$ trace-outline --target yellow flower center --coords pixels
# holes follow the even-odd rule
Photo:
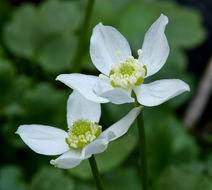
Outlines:
[[[118,63],[113,64],[109,76],[109,78],[113,87],[117,87],[121,88],[128,89],[132,88],[133,86],[137,86],[142,84],[147,73],[147,69],[145,65],[144,65],[139,61],[132,56],[127,57],[125,61],[122,61],[121,58],[119,51],[117,54],[120,58],[120,62]],[[141,50],[138,50],[138,54],[141,55]]]
[[[70,128],[68,132],[68,137],[65,139],[67,144],[68,144],[71,149],[77,149],[82,148],[88,144],[93,141],[100,135],[102,131],[102,127],[97,123],[93,123],[86,120],[76,120]]]

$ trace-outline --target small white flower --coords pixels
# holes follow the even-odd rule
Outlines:
[[[141,105],[148,106],[156,106],[186,91],[189,91],[189,86],[184,82],[178,79],[166,79],[160,80],[147,84],[143,84],[144,79],[158,72],[165,63],[169,53],[169,47],[164,31],[168,22],[168,18],[162,14],[149,29],[145,35],[142,50],[138,49],[138,59],[135,59],[132,55],[130,47],[126,39],[114,28],[110,26],[105,26],[100,23],[94,28],[90,43],[90,55],[94,65],[101,73],[99,77],[95,76],[80,74],[62,74],[57,77],[57,80],[59,80],[68,86],[76,90],[89,100],[102,103],[105,103],[110,101],[116,104],[120,104],[130,102],[134,102],[134,98],[131,97],[132,89],[135,93],[138,101]]]
[[[101,113],[101,109],[100,104],[87,100],[77,92],[75,90],[69,97],[67,105],[67,116],[68,132],[61,129],[49,126],[33,124],[34,125],[21,125],[18,129],[16,133],[19,134],[22,139],[31,149],[37,153],[47,155],[56,155],[63,154],[54,160],[51,160],[50,163],[57,167],[62,168],[72,168],[78,165],[83,160],[89,158],[92,154],[96,154],[105,151],[109,142],[114,140],[125,134],[139,113],[140,113],[141,107],[134,108],[124,117],[120,120],[102,132],[102,128],[98,123],[100,119]]]

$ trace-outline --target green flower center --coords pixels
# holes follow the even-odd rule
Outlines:
[[[126,89],[130,89],[134,86],[138,86],[142,84],[147,73],[147,69],[145,65],[144,65],[132,56],[130,56],[126,58],[126,61],[121,61],[118,63],[113,64],[109,76],[109,78],[113,87],[117,87]],[[141,55],[141,50],[139,50],[139,55]]]
[[[135,68],[131,65],[128,63],[122,63],[122,65],[119,70],[120,74],[123,75],[128,75],[126,74],[131,75],[132,75],[135,70]]]
[[[67,144],[68,144],[71,149],[77,149],[82,148],[88,144],[93,141],[100,135],[102,131],[102,127],[96,123],[93,123],[86,120],[76,120],[70,128],[68,132],[68,137],[65,139]]]

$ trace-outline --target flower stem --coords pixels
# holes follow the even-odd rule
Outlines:
[[[100,175],[98,169],[94,155],[92,155],[89,159],[89,161],[93,175],[93,176],[95,180],[96,186],[98,190],[103,190],[103,186]]]
[[[143,117],[142,111],[141,111],[137,118],[137,122],[139,137],[139,151],[140,161],[139,159],[141,170],[142,186],[142,190],[147,190],[149,189],[148,180],[147,162],[146,147],[146,142],[145,131]],[[134,93],[135,103],[135,107],[140,106]]]
[[[87,0],[87,3],[86,8],[82,25],[78,42],[75,55],[73,59],[73,72],[77,72],[78,68],[80,68],[81,63],[82,59],[83,56],[81,55],[83,51],[83,49],[85,45],[86,36],[87,34],[90,22],[90,20],[95,0]]]

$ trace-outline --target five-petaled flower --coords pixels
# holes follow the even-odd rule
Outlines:
[[[23,141],[34,151],[40,154],[49,155],[56,155],[63,154],[56,159],[49,162],[59,168],[72,168],[76,166],[83,160],[91,157],[91,155],[103,152],[106,149],[109,142],[114,140],[125,134],[139,113],[140,113],[141,107],[137,107],[131,110],[127,115],[117,122],[102,132],[102,127],[98,123],[100,119],[101,113],[101,108],[99,103],[93,102],[86,99],[77,92],[75,90],[69,97],[67,105],[67,116],[68,132],[61,129],[49,126],[33,124],[34,125],[21,125],[18,129],[16,133],[19,134]]]
[[[57,77],[57,80],[59,80],[68,86],[76,90],[89,100],[102,103],[111,102],[116,104],[120,104],[130,102],[134,102],[134,98],[130,97],[133,90],[136,95],[136,98],[141,105],[148,106],[156,106],[180,94],[185,91],[189,91],[189,86],[184,82],[178,79],[168,79],[158,80],[148,84],[143,84],[144,79],[158,72],[165,63],[169,53],[169,46],[164,31],[169,19],[163,13],[149,29],[145,35],[142,49],[138,49],[138,59],[135,59],[132,55],[130,47],[126,39],[114,28],[110,26],[105,26],[100,23],[94,28],[90,43],[90,55],[94,65],[101,73],[99,77],[95,76],[73,73],[75,74],[62,74]]]

